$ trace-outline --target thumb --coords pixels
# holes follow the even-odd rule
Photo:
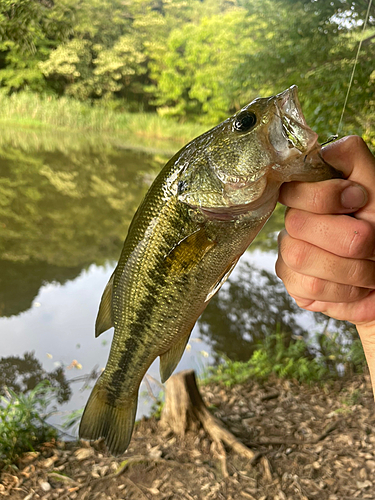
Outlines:
[[[375,159],[362,138],[358,136],[348,136],[323,148],[321,152],[323,159],[337,169],[342,171],[346,178],[365,187],[368,193],[368,201],[364,207],[358,210],[355,214],[356,218],[375,222]]]

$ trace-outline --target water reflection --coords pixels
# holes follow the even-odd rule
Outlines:
[[[87,142],[83,140],[80,149],[59,147],[59,143],[33,149],[27,141],[19,144],[0,143],[0,315],[7,316],[17,314],[29,308],[42,283],[56,281],[62,283],[79,275],[82,269],[93,263],[101,264],[118,258],[128,226],[137,207],[152,180],[166,159],[165,157],[105,144]]]
[[[233,360],[247,361],[261,342],[266,338],[278,333],[282,333],[287,344],[292,338],[303,337],[310,343],[308,350],[311,356],[323,356],[329,358],[326,341],[327,335],[334,335],[337,343],[345,349],[349,350],[351,345],[358,337],[355,327],[351,323],[330,319],[320,313],[314,313],[301,310],[287,293],[282,282],[276,277],[275,273],[261,268],[261,254],[258,254],[258,261],[256,267],[246,260],[246,254],[233,274],[218,294],[214,296],[209,305],[198,321],[201,333],[213,351],[219,355],[223,354]],[[336,361],[332,359],[332,366]]]
[[[70,399],[72,391],[65,375],[65,371],[62,367],[58,367],[49,373],[43,368],[41,363],[35,356],[35,352],[27,352],[22,356],[11,356],[0,358],[0,394],[5,394],[5,388],[10,389],[18,393],[25,392],[34,389],[36,385],[45,380],[49,381],[52,387],[56,388],[56,398],[58,403],[62,404]]]
[[[236,273],[213,299],[199,320],[201,332],[208,338],[214,351],[226,354],[229,358],[237,360],[248,360],[257,344],[266,336],[274,333],[279,330],[288,336],[295,335],[303,335],[304,331],[297,321],[300,310],[293,300],[287,293],[282,283],[275,275],[265,270],[258,270],[246,262],[241,262]]]

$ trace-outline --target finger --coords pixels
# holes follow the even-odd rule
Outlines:
[[[287,213],[285,219],[285,226],[288,234],[292,238],[305,241],[338,256],[355,259],[375,259],[375,227],[367,221],[361,220],[344,215],[319,215],[301,210],[291,209]]]
[[[371,290],[354,286],[340,284],[312,276],[305,275],[294,271],[283,261],[282,257],[279,256],[275,267],[277,276],[282,279],[288,292],[296,301],[299,306],[305,308],[309,308],[314,301],[325,302],[338,303],[347,302],[345,303],[355,302],[367,296]]]
[[[283,231],[279,236],[279,251],[286,265],[292,270],[301,274],[326,280],[341,284],[374,289],[375,287],[375,262],[363,259],[352,259],[338,256],[304,241],[293,238]]]
[[[344,301],[340,303],[332,302],[315,301],[295,298],[296,302],[301,308],[314,312],[320,312],[328,316],[338,320],[348,321],[356,325],[360,332],[360,325],[374,325],[373,314],[375,307],[375,291],[371,291],[368,295],[361,299],[348,303]]]
[[[314,183],[291,182],[283,184],[280,191],[279,202],[287,206],[301,209],[318,214],[344,214],[353,212],[364,206],[368,199],[366,190],[361,185],[342,179],[335,179]]]
[[[321,153],[324,160],[336,168],[342,171],[347,179],[366,187],[371,187],[375,186],[375,159],[363,140],[357,136],[349,136],[323,148]],[[360,218],[373,220],[375,209],[375,190],[373,189],[368,192],[368,202],[365,207],[355,215]]]

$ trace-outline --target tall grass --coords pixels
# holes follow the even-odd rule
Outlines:
[[[57,129],[80,130],[99,132],[130,133],[141,136],[159,139],[171,139],[183,143],[187,142],[204,131],[208,128],[194,123],[177,123],[173,120],[153,113],[138,113],[120,112],[102,104],[92,105],[68,97],[42,96],[27,92],[13,94],[9,96],[0,93],[0,123],[20,125],[26,127],[51,127]]]

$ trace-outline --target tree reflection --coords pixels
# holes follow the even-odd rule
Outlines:
[[[34,300],[38,293],[41,286],[48,282],[55,282],[62,284],[69,280],[75,279],[82,270],[80,266],[72,267],[60,267],[48,263],[32,260],[25,262],[15,262],[4,260],[0,260],[0,316],[7,317],[17,315],[31,307]]]
[[[24,354],[23,358],[15,356],[4,357],[0,358],[0,394],[4,394],[4,387],[9,388],[18,393],[24,393],[35,388],[36,385],[47,379],[51,384],[51,386],[57,389],[56,400],[61,404],[69,400],[72,392],[69,383],[66,378],[62,367],[58,367],[53,372],[48,372],[44,370],[39,360],[35,357],[34,352]]]
[[[113,146],[109,143],[82,142],[80,149],[75,142],[71,149],[58,143],[33,146],[26,141],[22,144],[0,143],[0,316],[10,316],[28,309],[43,284],[56,281],[62,283],[79,275],[82,270],[92,264],[102,265],[111,260],[117,260],[130,222],[150,183],[166,159],[153,154]]]
[[[275,275],[264,270],[258,270],[247,263],[240,263],[235,273],[211,301],[199,320],[201,332],[212,346],[214,351],[227,355],[230,359],[244,361],[248,360],[258,344],[277,332],[283,333],[286,342],[290,342],[293,337],[303,336],[308,340],[310,332],[306,331],[299,322],[302,311],[286,291],[283,284]],[[353,341],[358,338],[355,328],[348,323],[332,320],[321,314],[304,312],[305,315],[310,315],[310,323],[315,324],[317,332],[321,332],[316,339],[316,345],[310,345],[306,354],[311,356],[320,355],[328,356],[327,345],[324,339],[328,332],[328,320],[330,326],[330,330],[334,330],[337,341],[341,346],[350,346]]]

